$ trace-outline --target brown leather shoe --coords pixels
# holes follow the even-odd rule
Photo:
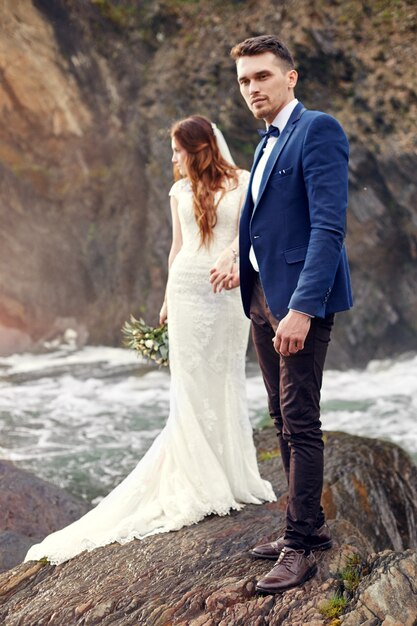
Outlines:
[[[282,536],[275,541],[268,543],[259,545],[253,548],[250,552],[251,555],[257,558],[261,558],[273,560],[277,560],[285,544],[284,536]],[[311,537],[310,544],[311,550],[326,550],[332,548],[332,541],[329,526],[325,523],[318,529],[317,529]]]
[[[317,566],[315,558],[312,552],[306,555],[304,550],[296,550],[286,546],[281,550],[279,559],[271,571],[257,583],[256,590],[266,594],[280,593],[286,590],[303,584],[317,572]]]

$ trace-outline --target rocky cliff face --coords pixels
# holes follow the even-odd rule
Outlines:
[[[0,622],[6,626],[132,625],[163,626],[261,626],[265,624],[285,626],[325,626],[331,622],[324,616],[330,600],[336,595],[345,599],[344,613],[331,626],[366,624],[370,626],[414,626],[417,612],[417,560],[416,555],[417,469],[398,447],[382,442],[334,433],[328,434],[325,462],[325,496],[323,502],[334,540],[333,549],[317,555],[319,571],[317,575],[302,587],[276,596],[262,596],[255,593],[256,580],[271,568],[271,563],[250,558],[247,551],[253,544],[274,539],[283,528],[286,491],[285,481],[272,428],[256,434],[262,476],[272,481],[279,501],[261,506],[250,505],[225,517],[211,516],[194,526],[121,546],[116,544],[81,554],[73,560],[55,567],[41,562],[24,564],[0,575]],[[37,520],[31,534],[39,537]],[[52,512],[59,508],[49,499]],[[348,567],[349,562],[357,564],[353,569]]]
[[[415,68],[417,8],[412,0],[370,2],[239,0],[224,2],[164,0],[96,0],[73,2],[66,0],[4,0],[0,7],[0,225],[0,344],[6,349],[24,348],[71,325],[89,342],[120,343],[120,324],[132,312],[155,322],[165,283],[170,231],[167,195],[171,182],[168,130],[173,120],[196,111],[214,119],[225,132],[237,161],[248,168],[256,142],[255,123],[238,94],[234,67],[227,54],[232,45],[246,36],[267,32],[280,33],[294,50],[300,72],[298,96],[308,107],[323,109],[339,117],[351,141],[350,198],[348,241],[356,300],[356,309],[338,319],[329,364],[361,364],[372,358],[417,348],[417,271],[417,187],[415,182],[417,97]]]

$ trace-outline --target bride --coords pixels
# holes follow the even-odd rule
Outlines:
[[[276,500],[271,485],[260,477],[248,414],[245,392],[245,357],[250,322],[244,315],[238,290],[234,289],[215,293],[210,283],[210,270],[224,276],[232,276],[238,245],[237,235],[240,210],[248,184],[248,172],[235,167],[221,132],[203,116],[192,116],[176,123],[171,130],[175,183],[170,191],[173,237],[169,260],[169,273],[165,299],[160,314],[160,322],[168,319],[171,375],[170,412],[166,425],[134,470],[92,510],[70,525],[46,537],[42,542],[31,547],[24,560],[36,560],[45,557],[53,564],[64,562],[81,552],[114,542],[124,543],[159,533],[171,531],[198,522],[209,514],[226,515],[231,509],[240,510],[244,504]]]

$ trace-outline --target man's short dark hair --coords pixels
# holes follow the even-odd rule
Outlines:
[[[235,45],[230,52],[231,57],[236,61],[240,58],[246,56],[255,56],[267,52],[271,52],[284,64],[286,68],[290,70],[295,68],[294,60],[287,46],[274,35],[263,35],[249,38]]]

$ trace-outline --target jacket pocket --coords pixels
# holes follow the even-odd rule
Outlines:
[[[284,251],[284,256],[287,263],[290,264],[304,261],[306,257],[307,251],[307,246],[303,246],[294,248]]]
[[[293,173],[293,168],[291,165],[290,167],[277,169],[273,172],[271,177],[274,181],[275,182],[283,179],[289,176]]]

